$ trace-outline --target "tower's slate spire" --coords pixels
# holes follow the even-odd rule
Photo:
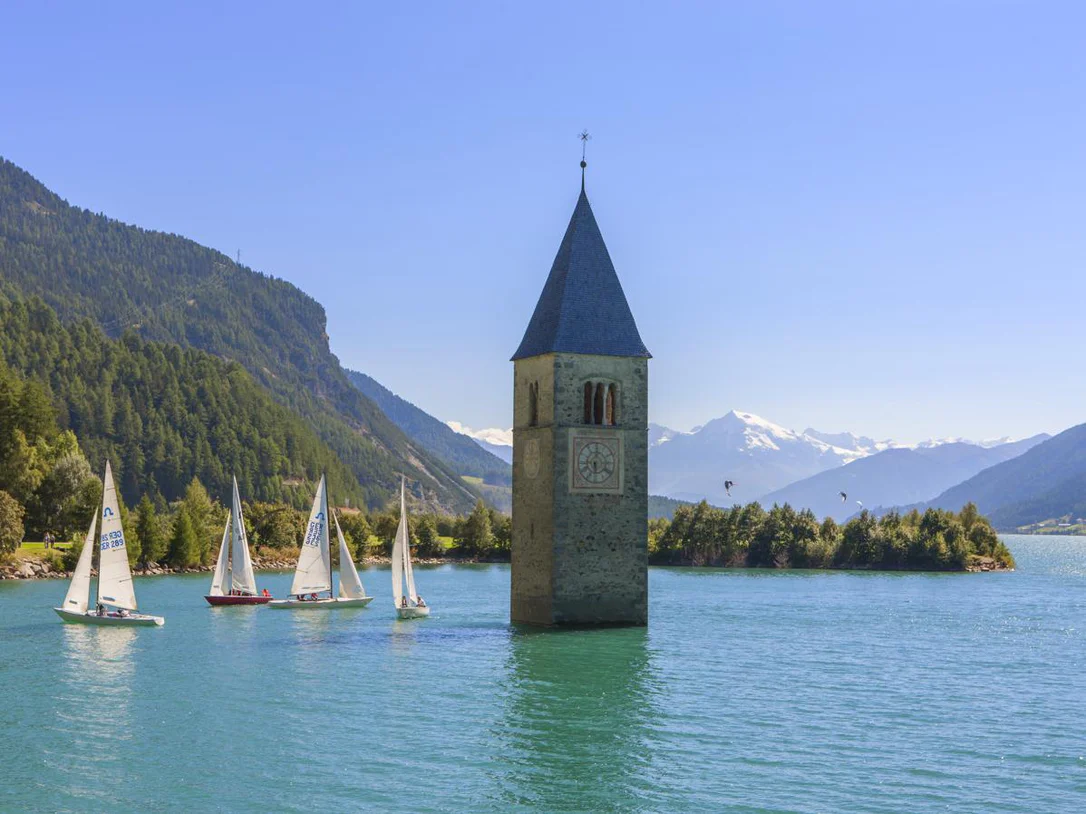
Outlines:
[[[512,361],[552,352],[652,358],[641,338],[583,187],[582,175],[582,188],[573,214],[530,322],[520,345],[513,357]]]

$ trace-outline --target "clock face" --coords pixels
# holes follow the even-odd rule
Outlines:
[[[597,441],[593,441],[586,444],[581,448],[577,458],[577,464],[580,476],[588,484],[598,485],[607,482],[614,475],[616,467],[616,455],[614,450],[607,444]]]
[[[530,479],[536,478],[540,470],[541,457],[539,440],[534,438],[528,440],[525,446],[523,463],[525,475]]]

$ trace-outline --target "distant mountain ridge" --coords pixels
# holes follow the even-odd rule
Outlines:
[[[1008,530],[1060,516],[1086,517],[1086,423],[1071,428],[1048,439],[1015,458],[988,468],[938,495],[920,506],[942,508],[974,501],[982,513],[988,515],[997,528]]]
[[[444,423],[394,393],[366,374],[348,369],[347,375],[352,384],[377,404],[388,417],[410,437],[416,440],[434,455],[449,464],[461,475],[480,477],[490,485],[511,485],[511,477],[509,463],[497,457],[473,439],[457,432]]]
[[[994,465],[1016,457],[1050,437],[1042,434],[1022,441],[990,447],[958,442],[911,448],[891,447],[833,469],[822,472],[765,495],[761,501],[767,505],[787,503],[798,509],[810,508],[820,517],[830,516],[841,523],[859,510],[858,500],[867,508],[922,502]],[[848,494],[847,500],[840,499],[839,492]]]
[[[870,498],[903,494],[930,496],[958,481],[945,479],[959,476],[960,480],[1025,449],[1047,435],[1015,443],[1007,439],[973,442],[957,438],[934,439],[913,443],[877,439],[848,432],[827,433],[810,427],[799,433],[751,413],[735,410],[684,433],[655,423],[649,426],[649,471],[650,493],[693,502],[705,499],[720,506],[734,503],[787,501],[797,508],[809,505],[821,516],[841,516],[844,511],[837,493],[843,489],[826,489],[825,484],[840,480],[835,473],[845,469],[846,477],[865,472],[878,479],[879,487],[870,489]],[[850,469],[861,461],[891,452],[898,453],[884,460],[911,466],[915,489],[892,489],[892,475],[875,475],[881,464]],[[729,496],[724,488],[725,479],[734,482]],[[809,489],[799,484],[816,477]],[[943,450],[929,457],[922,450]],[[986,449],[1002,449],[998,453],[984,454]],[[846,516],[857,511],[855,502]]]
[[[476,431],[456,421],[449,421],[445,424],[455,432],[471,439],[475,443],[490,453],[508,464],[512,465],[512,429],[504,430],[496,428],[490,428]]]
[[[437,508],[467,511],[479,495],[452,468],[409,437],[351,383],[329,348],[324,308],[293,285],[242,267],[222,254],[177,235],[147,230],[72,206],[11,162],[0,159],[0,286],[16,295],[42,297],[67,325],[82,317],[90,318],[114,338],[131,329],[147,339],[196,348],[239,363],[278,401],[304,418],[321,439],[352,469],[362,486],[365,502],[376,509],[392,497],[403,472],[417,485],[417,497]]]

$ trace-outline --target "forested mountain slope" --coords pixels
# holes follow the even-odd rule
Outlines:
[[[113,341],[88,319],[65,326],[42,300],[13,301],[0,298],[0,360],[23,378],[43,384],[61,428],[73,430],[94,469],[100,473],[106,459],[111,459],[125,501],[133,505],[143,493],[171,500],[180,498],[193,477],[198,477],[211,494],[225,500],[229,494],[231,476],[236,473],[242,493],[250,500],[283,501],[301,507],[308,505],[314,484],[322,472],[327,472],[335,500],[350,498],[357,506],[367,495],[353,473],[301,418],[273,400],[240,365],[194,349],[145,341],[131,331]]]
[[[180,236],[145,230],[72,206],[9,161],[0,159],[0,279],[9,291],[42,297],[67,325],[82,317],[90,318],[114,338],[131,329],[144,338],[194,347],[241,364],[280,402],[304,417],[328,446],[351,468],[362,486],[367,504],[377,507],[393,494],[401,471],[419,482],[432,505],[454,510],[469,510],[477,496],[449,467],[411,440],[350,382],[329,348],[323,307],[289,283],[241,267],[222,254]]]
[[[470,437],[456,432],[447,425],[411,403],[393,393],[370,376],[356,371],[346,370],[348,378],[362,393],[375,402],[392,421],[411,438],[421,444],[430,452],[453,467],[459,474],[480,477],[489,485],[511,485],[511,466],[486,450]]]

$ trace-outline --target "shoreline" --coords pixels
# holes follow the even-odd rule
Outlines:
[[[722,570],[748,571],[763,570],[767,571],[786,570],[829,572],[842,571],[856,571],[886,573],[930,573],[934,574],[1012,572],[1016,569],[1006,566],[990,558],[980,558],[977,562],[971,563],[961,570],[943,570],[859,568],[797,568],[793,569],[751,568],[744,566],[709,566],[705,565],[650,563],[650,567],[685,568],[716,568]],[[53,568],[50,562],[32,556],[0,563],[0,580],[70,579],[72,572]],[[175,568],[171,566],[153,565],[145,569],[133,568],[132,573],[136,577],[208,573],[215,571],[212,565],[187,568]],[[509,558],[463,558],[440,557],[436,558],[422,558],[414,560],[414,565],[479,564],[509,564]],[[294,560],[263,557],[253,557],[254,571],[269,572],[290,572],[296,567]],[[392,560],[388,557],[365,557],[355,563],[363,566],[388,565]]]
[[[60,568],[53,568],[49,561],[31,555],[0,563],[0,580],[70,579],[73,573]],[[184,568],[155,564],[145,568],[135,567],[131,569],[134,577],[212,573],[215,569],[214,565],[199,566]],[[290,572],[296,568],[296,560],[253,556],[253,571],[268,572]],[[414,565],[474,564],[494,564],[509,563],[508,559],[490,559],[441,557],[437,558],[413,558]],[[391,557],[365,557],[355,563],[361,566],[390,565]],[[92,576],[97,576],[97,569],[92,569]]]

